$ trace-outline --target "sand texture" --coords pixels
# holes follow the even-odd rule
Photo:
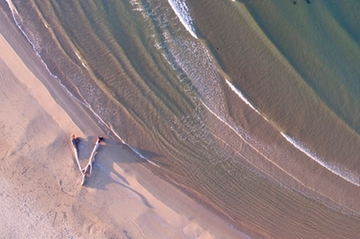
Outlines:
[[[110,138],[98,126],[96,120],[91,117],[84,107],[73,99],[47,71],[26,40],[7,16],[1,11],[0,18],[0,99],[2,103],[0,113],[0,127],[2,134],[0,141],[0,212],[2,219],[0,225],[0,238],[243,238],[248,238],[234,229],[210,212],[190,199],[173,186],[159,179],[146,169],[142,162],[129,153],[125,146],[121,145]],[[82,139],[79,145],[79,157],[82,167],[86,165],[97,136],[101,135],[105,137],[105,141],[99,147],[91,177],[87,179],[86,184],[81,186],[81,175],[75,160],[70,139],[73,133]]]

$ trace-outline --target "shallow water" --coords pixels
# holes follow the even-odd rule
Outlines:
[[[360,144],[359,97],[360,30],[357,26],[360,4],[354,0],[341,4],[337,1],[236,1],[172,0],[90,1],[27,1],[7,0],[14,18],[50,71],[72,95],[89,108],[99,118],[99,122],[109,133],[128,145],[140,156],[149,162],[148,167],[160,176],[178,185],[205,205],[216,210],[232,224],[257,238],[355,238],[359,233],[359,178],[360,168],[358,150]]]

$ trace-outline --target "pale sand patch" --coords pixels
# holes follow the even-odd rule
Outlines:
[[[156,177],[150,172],[120,145],[105,136],[105,144],[100,146],[92,174],[85,187],[80,186],[80,174],[74,158],[70,143],[70,137],[72,133],[82,138],[80,145],[80,158],[85,165],[86,158],[90,155],[96,136],[104,134],[82,106],[68,95],[55,79],[50,76],[28,44],[5,15],[0,10],[0,99],[1,103],[0,122],[1,137],[0,142],[0,213],[2,217],[0,225],[0,238],[189,238],[247,238],[244,234],[234,229],[219,218],[187,197],[179,190]]]

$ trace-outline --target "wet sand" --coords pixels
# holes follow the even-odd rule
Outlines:
[[[23,238],[27,237],[46,238],[247,238],[246,235],[234,229],[221,219],[186,196],[178,189],[156,177],[146,169],[143,162],[127,151],[125,146],[121,145],[110,138],[98,127],[97,122],[80,103],[71,98],[64,88],[47,71],[28,43],[4,12],[0,11],[0,99],[2,103],[0,114],[0,126],[2,133],[0,141],[0,211],[3,216],[0,228],[0,238]],[[81,176],[73,153],[70,139],[73,133],[82,139],[79,145],[79,159],[84,167],[99,134],[105,136],[105,142],[99,147],[91,177],[87,181],[85,186],[81,186]]]

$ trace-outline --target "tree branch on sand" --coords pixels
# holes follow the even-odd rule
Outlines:
[[[81,171],[81,168],[79,160],[79,152],[78,147],[80,142],[80,138],[79,137],[75,137],[75,136],[73,133],[71,141],[73,146],[73,149],[76,161],[80,171]]]
[[[100,136],[98,137],[95,145],[93,149],[87,164],[84,168],[81,168],[80,162],[79,159],[79,148],[80,138],[76,137],[74,136],[76,135],[72,135],[72,139],[71,139],[73,147],[74,154],[76,159],[79,170],[82,176],[82,184],[80,185],[84,185],[85,183],[86,177],[90,176],[92,172],[92,165],[95,160],[95,156],[97,153],[98,148],[100,144],[100,143],[104,141],[104,138]]]
[[[82,170],[84,170],[83,173],[91,175],[92,171],[92,165],[95,160],[95,156],[97,152],[98,148],[100,144],[100,143],[104,141],[103,137],[99,136],[97,139],[96,143],[91,154],[89,158],[88,163]]]

